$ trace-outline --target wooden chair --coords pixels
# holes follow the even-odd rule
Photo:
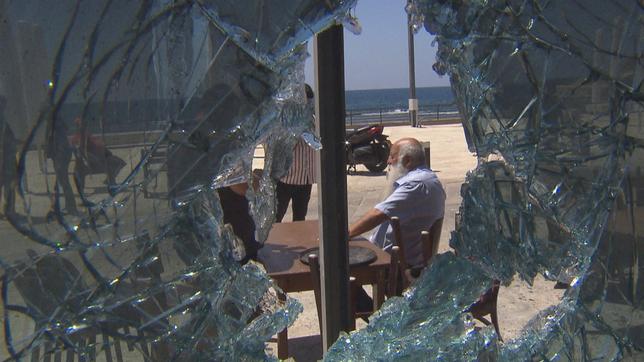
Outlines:
[[[399,295],[402,291],[401,284],[401,277],[400,258],[401,256],[400,247],[396,245],[392,247],[390,256],[391,258],[390,266],[388,272],[387,286],[386,295],[388,298]]]
[[[394,236],[393,245],[399,248],[400,254],[401,256],[398,261],[399,271],[404,278],[405,275],[405,271],[409,269],[408,265],[406,261],[404,244],[402,240],[402,233],[400,223],[400,219],[397,217],[392,217],[390,220]],[[407,281],[403,280],[403,288],[406,288],[408,286]]]
[[[50,318],[62,310],[70,314],[81,312],[83,302],[91,290],[85,285],[79,271],[72,262],[58,255],[47,255],[39,257],[33,250],[27,250],[28,254],[35,263],[29,267],[24,265],[9,270],[10,278],[27,306],[28,315],[35,321],[35,332],[38,333],[50,323]],[[129,331],[130,327],[136,328],[141,318],[141,313],[135,308],[124,305],[114,310],[118,320],[102,322],[98,325],[75,334],[69,337],[71,343],[84,350],[80,351],[68,346],[63,346],[61,342],[44,341],[41,346],[35,346],[31,348],[32,360],[37,361],[42,358],[48,362],[53,355],[55,361],[61,361],[62,353],[66,353],[66,361],[71,362],[78,358],[79,362],[87,359],[96,361],[97,352],[105,354],[105,360],[109,362],[113,361],[113,352],[116,362],[123,362],[123,355],[120,342],[119,330],[123,329],[126,335],[130,335]],[[133,352],[135,343],[140,349],[146,360],[151,360],[151,352],[144,340],[143,331],[137,329],[138,341],[126,340],[128,349]],[[141,302],[142,307],[150,311],[159,303],[165,303],[165,294],[161,293],[152,297],[153,301]],[[142,271],[137,270],[134,274],[154,274],[163,268],[153,263],[150,270]],[[132,283],[123,283],[123,287],[134,290],[137,283],[143,283],[142,279],[132,279]],[[97,344],[97,335],[102,335],[101,340]],[[161,310],[153,310],[158,315]],[[158,277],[152,280],[159,281]],[[147,287],[151,282],[146,282]]]
[[[480,296],[478,301],[468,308],[466,311],[471,313],[473,317],[483,322],[486,326],[493,325],[500,341],[503,341],[500,332],[498,322],[497,303],[500,284],[499,280],[493,280],[493,286]],[[483,316],[490,315],[491,323]]]
[[[35,333],[39,333],[49,322],[49,318],[61,310],[73,313],[82,307],[82,301],[87,295],[88,290],[75,266],[68,259],[55,255],[46,255],[40,258],[31,250],[27,251],[32,260],[37,260],[30,268],[24,265],[9,270],[12,281],[27,306],[28,315],[35,321]],[[44,341],[41,346],[31,346],[31,361],[38,361],[42,359],[50,362],[52,355],[55,361],[61,361],[62,353],[66,352],[66,361],[71,362],[77,357],[81,361],[87,358],[92,361],[96,360],[96,346],[104,353],[107,361],[112,361],[112,346],[117,362],[123,362],[123,357],[119,340],[114,338],[110,344],[109,333],[102,328],[90,328],[69,337],[70,342],[84,350],[81,356],[77,350],[63,346],[61,342]],[[102,343],[97,344],[97,338],[98,334],[102,334]]]
[[[497,306],[498,294],[500,286],[500,280],[493,280],[493,286],[480,296],[478,300],[465,311],[471,313],[473,317],[479,320],[486,325],[494,324],[493,325],[500,341],[503,341],[500,332],[498,324],[498,317]],[[462,219],[461,212],[455,212],[455,229],[459,230]],[[483,316],[490,315],[491,323]],[[457,250],[454,255],[458,255]]]
[[[394,246],[399,248],[401,257],[400,257],[398,262],[399,272],[402,277],[400,288],[396,294],[398,295],[414,281],[418,276],[421,270],[411,268],[407,263],[405,258],[404,243],[402,239],[402,233],[400,223],[400,219],[397,217],[392,217],[390,221],[394,236]],[[437,254],[443,222],[443,218],[440,218],[432,225],[429,231],[421,231],[421,240],[423,252],[423,265],[427,265],[433,256]]]
[[[426,264],[433,256],[438,254],[438,248],[439,246],[443,223],[443,217],[434,222],[429,231],[429,241],[427,241],[431,243],[431,253],[428,253],[425,257]]]

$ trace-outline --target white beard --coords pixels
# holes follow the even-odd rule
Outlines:
[[[382,199],[385,199],[394,192],[394,182],[406,175],[409,171],[399,162],[396,164],[389,166],[386,177],[386,186],[383,191],[383,195]]]

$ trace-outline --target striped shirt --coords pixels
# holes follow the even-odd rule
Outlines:
[[[281,179],[281,182],[292,185],[303,185],[314,184],[316,181],[316,177],[315,150],[309,146],[300,138],[297,142],[293,150],[293,158],[291,166],[286,176]]]

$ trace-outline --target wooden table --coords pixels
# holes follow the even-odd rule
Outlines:
[[[300,261],[300,254],[310,248],[319,247],[319,224],[317,220],[286,223],[278,223],[274,224],[262,249],[258,253],[259,259],[264,265],[268,274],[285,293],[307,291],[313,290],[313,285],[311,280],[309,266]],[[350,240],[350,244],[365,247],[374,251],[377,257],[375,261],[367,265],[356,266],[350,268],[350,275],[356,278],[357,283],[361,285],[373,284],[374,292],[374,309],[378,310],[384,301],[384,293],[386,284],[385,279],[390,262],[389,254],[364,239]],[[288,358],[287,330],[286,329],[278,334],[278,358],[283,359]],[[285,299],[285,294],[280,298]]]

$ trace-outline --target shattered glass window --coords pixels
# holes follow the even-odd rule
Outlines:
[[[418,27],[435,34],[438,47],[435,72],[449,75],[458,103],[469,148],[479,156],[478,166],[468,174],[462,189],[459,225],[451,235],[450,244],[458,254],[440,254],[403,297],[390,299],[365,329],[339,339],[325,359],[330,360],[609,360],[639,360],[644,354],[644,325],[642,269],[644,204],[642,197],[644,158],[643,75],[644,26],[642,2],[630,1],[435,1],[415,0],[409,8]],[[537,274],[571,285],[557,305],[545,310],[527,324],[519,337],[501,344],[491,327],[478,332],[465,312],[496,279],[507,285],[516,277],[531,284]]]
[[[107,360],[271,359],[264,352],[264,342],[295,320],[302,307],[294,299],[279,300],[279,291],[258,264],[252,262],[274,219],[274,179],[283,176],[291,161],[273,156],[291,147],[302,133],[313,142],[311,112],[305,101],[303,67],[307,39],[330,24],[343,19],[353,1],[293,1],[277,3],[268,1],[59,1],[0,1],[0,88],[2,235],[1,253],[3,330],[2,359],[40,359],[106,356]],[[263,171],[250,170],[256,146],[265,144],[266,160]]]
[[[266,236],[274,217],[274,181],[287,171],[290,157],[283,157],[301,134],[315,143],[303,87],[304,40],[343,18],[355,1],[142,1],[8,0],[0,2],[0,45],[1,237],[3,359],[60,359],[63,354],[131,360],[153,359],[264,360],[264,342],[295,319],[302,307],[293,299],[279,300],[279,292],[258,264],[248,261]],[[437,73],[450,75],[469,146],[481,160],[462,186],[461,222],[449,242],[458,253],[440,254],[403,297],[389,299],[364,330],[341,337],[325,358],[332,360],[446,359],[450,360],[641,359],[643,352],[642,269],[644,193],[644,133],[642,84],[644,37],[641,1],[414,0],[409,8],[417,25],[437,36]],[[501,344],[490,327],[477,331],[465,311],[496,279],[507,285],[515,277],[530,283],[537,275],[571,284],[560,303],[537,316],[516,339]],[[236,200],[253,231],[237,236],[234,222],[226,223],[226,199]],[[257,145],[265,146],[266,156],[263,172],[251,171],[253,153]]]

